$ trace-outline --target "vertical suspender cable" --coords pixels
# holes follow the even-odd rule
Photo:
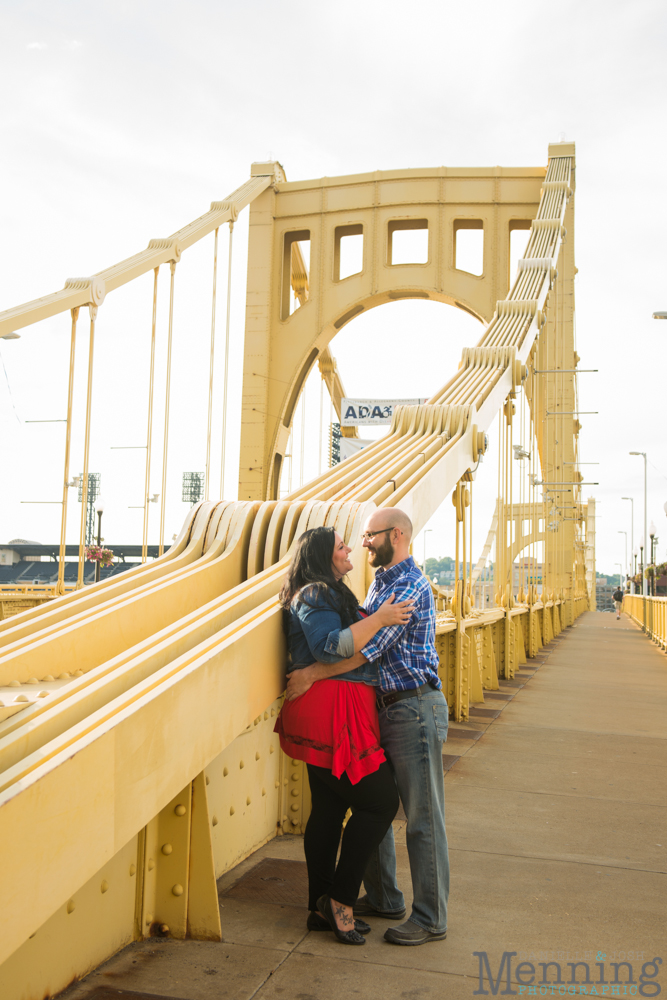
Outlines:
[[[147,562],[148,526],[151,457],[152,445],[152,424],[153,410],[156,331],[157,301],[159,266],[154,269],[153,306],[152,313],[148,404],[146,458],[145,473],[144,506],[142,542],[142,563]]]
[[[82,589],[84,581],[85,537],[87,518],[90,433],[92,402],[92,391],[95,329],[98,307],[94,305],[89,305],[90,321],[88,370],[84,449],[83,477],[82,488],[82,503],[79,550],[78,572],[76,589]]]
[[[216,311],[217,281],[218,238],[219,228],[215,228],[214,240],[213,279],[212,290],[212,305],[209,380],[209,391],[206,448],[205,483],[205,499],[209,500],[210,486],[210,464],[213,396],[214,362]]]
[[[77,307],[71,310],[71,333],[66,432],[64,467],[63,494],[61,517],[61,526],[58,571],[58,578],[55,590],[55,595],[61,595],[65,593],[64,579],[65,567],[66,537],[69,479],[69,470],[71,443],[71,432],[73,397],[76,331],[79,312],[79,308]]]
[[[304,482],[305,435],[305,420],[306,390],[306,386],[305,383],[302,391],[301,412],[300,446],[299,487],[303,486]]]
[[[318,476],[322,474],[323,434],[323,413],[324,391],[324,378],[322,377],[320,385],[320,401],[319,424],[319,443],[318,466]]]
[[[333,397],[330,389],[329,425],[329,468],[333,467],[333,417],[334,413],[333,406]]]
[[[166,379],[163,452],[162,485],[159,542],[159,555],[164,554],[164,537],[166,502],[169,419],[172,346],[174,293],[176,261],[171,261],[170,266],[171,275],[170,286],[170,296],[168,330],[167,364]]]
[[[226,454],[226,435],[228,404],[228,373],[230,329],[231,286],[232,270],[233,232],[234,222],[230,219],[229,227],[228,267],[227,288],[226,319],[225,352],[223,390],[224,394],[223,403],[222,428],[221,461],[220,490],[220,500],[224,499],[225,460]]]

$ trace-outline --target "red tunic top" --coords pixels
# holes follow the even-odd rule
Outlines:
[[[281,747],[290,757],[329,769],[337,779],[346,772],[352,784],[358,783],[364,776],[374,772],[386,758],[381,746],[375,692],[374,688],[366,684],[329,679],[315,682],[305,694],[291,701],[284,702],[274,730],[279,734]]]

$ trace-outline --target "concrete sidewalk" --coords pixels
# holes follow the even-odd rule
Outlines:
[[[562,983],[572,982],[568,962],[588,962],[593,980],[613,981],[612,962],[631,962],[636,983],[643,964],[660,955],[666,962],[658,969],[657,982],[667,984],[666,923],[667,904],[667,658],[625,616],[618,622],[612,614],[586,613],[521,671],[518,682],[501,683],[500,696],[486,698],[485,708],[501,712],[493,721],[485,715],[453,727],[446,749],[446,797],[452,876],[448,940],[414,948],[390,946],[381,937],[389,922],[377,920],[364,948],[343,947],[328,933],[305,932],[306,909],[285,902],[269,903],[250,898],[238,881],[265,858],[292,860],[297,897],[304,880],[302,838],[278,837],[221,879],[219,883],[223,944],[155,939],[130,946],[60,997],[80,1000],[93,994],[122,998],[124,991],[187,1000],[336,1000],[348,994],[374,1000],[471,997],[479,987],[479,952],[487,952],[490,972],[497,978],[503,952],[516,952],[511,979],[516,984],[516,962],[558,962],[562,969]],[[406,897],[411,896],[404,821],[396,820],[399,875]],[[614,995],[618,990],[600,986],[584,988],[587,993]],[[540,987],[513,986],[519,992],[540,994]]]

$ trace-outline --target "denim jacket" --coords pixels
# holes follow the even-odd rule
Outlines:
[[[297,594],[291,605],[289,619],[288,642],[292,669],[298,669],[318,661],[327,664],[334,664],[353,655],[354,643],[350,627],[344,628],[340,612],[332,607],[322,592],[317,593],[316,588],[308,588],[307,596],[310,604],[305,603]],[[355,669],[332,679],[378,685],[378,673],[376,663],[367,663]],[[331,598],[337,602],[336,593],[331,591]]]

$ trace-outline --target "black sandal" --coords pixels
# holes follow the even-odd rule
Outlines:
[[[310,911],[307,920],[307,929],[310,931],[330,931],[331,929],[328,920],[317,911]],[[371,932],[371,926],[363,920],[355,918],[354,929],[359,933],[365,935]]]
[[[341,931],[337,926],[331,905],[331,900],[329,896],[323,895],[317,901],[318,911],[328,922],[337,939],[342,943],[353,945],[365,945],[366,941],[365,937],[355,929],[345,932]]]

